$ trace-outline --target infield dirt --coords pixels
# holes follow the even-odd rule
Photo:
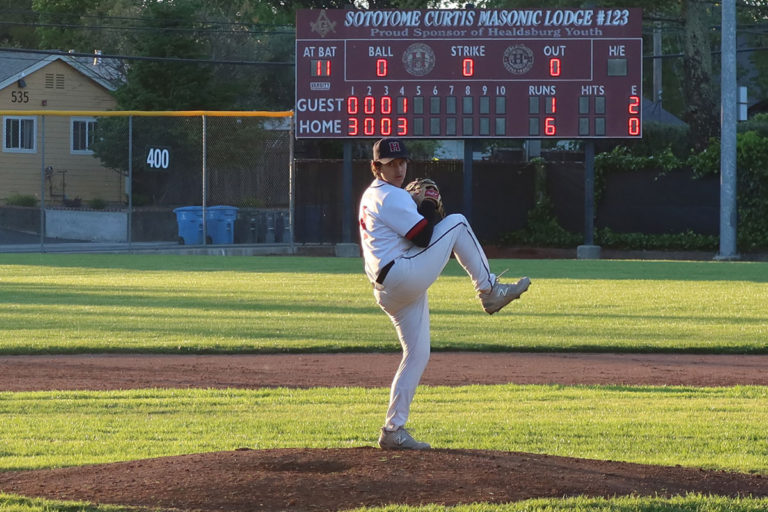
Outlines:
[[[0,491],[30,496],[179,510],[230,511],[263,510],[342,510],[356,507],[395,504],[454,504],[478,502],[501,503],[535,497],[648,495],[669,496],[691,492],[732,496],[768,496],[768,477],[679,467],[644,465],[507,452],[438,449],[425,452],[385,452],[372,447],[377,433],[372,432],[371,446],[348,449],[237,450],[60,469],[0,473]],[[301,355],[172,356],[146,355],[12,356],[0,358],[0,390],[4,391],[214,387],[235,388],[333,386],[387,387],[400,358],[398,354],[315,354]],[[431,385],[459,385],[500,383],[728,386],[741,384],[768,385],[768,355],[523,354],[434,353],[421,383]]]

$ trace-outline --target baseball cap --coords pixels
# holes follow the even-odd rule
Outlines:
[[[386,164],[398,158],[408,158],[409,156],[407,148],[402,140],[395,138],[383,138],[376,142],[373,147],[373,160],[382,164]]]

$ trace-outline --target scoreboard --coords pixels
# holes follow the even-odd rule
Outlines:
[[[296,92],[295,117],[297,138],[397,137],[442,139],[495,138],[638,138],[642,137],[642,17],[640,9],[591,8],[587,9],[334,10],[298,10],[296,21]]]

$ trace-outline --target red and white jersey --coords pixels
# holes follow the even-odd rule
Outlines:
[[[417,206],[408,192],[383,180],[375,179],[362,195],[359,211],[359,224],[361,244],[365,265],[365,271],[371,282],[375,282],[382,267],[388,264],[413,246],[411,239],[426,226],[427,221],[417,210]]]

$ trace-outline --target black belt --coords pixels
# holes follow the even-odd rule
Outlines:
[[[381,269],[376,280],[377,285],[378,284],[383,284],[384,280],[386,277],[388,273],[394,264],[394,260],[392,260],[383,267]]]

